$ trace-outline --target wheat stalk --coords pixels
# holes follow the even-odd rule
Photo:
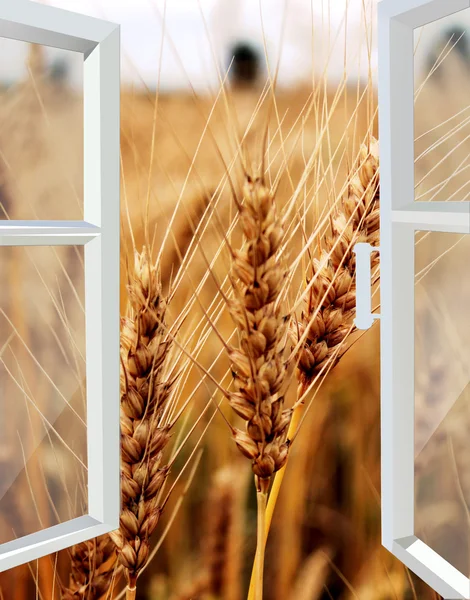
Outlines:
[[[165,325],[166,302],[162,295],[158,267],[151,264],[148,252],[144,246],[142,253],[136,253],[134,270],[128,288],[130,314],[122,321],[121,346],[121,444],[122,450],[121,471],[122,506],[119,530],[110,534],[117,548],[118,557],[126,575],[128,600],[135,598],[137,578],[148,560],[150,548],[150,538],[158,523],[163,507],[159,502],[159,494],[168,476],[169,468],[163,461],[163,452],[169,441],[171,425],[165,412],[171,392],[172,384],[165,377],[171,343]]]
[[[262,177],[253,178],[247,175],[243,190],[243,203],[238,206],[245,243],[239,251],[232,250],[233,297],[229,301],[229,310],[238,331],[239,343],[237,348],[229,347],[235,390],[227,393],[231,407],[246,423],[245,432],[234,428],[233,433],[236,444],[242,453],[251,460],[257,492],[258,517],[257,555],[258,559],[257,588],[260,599],[262,595],[263,569],[265,540],[264,529],[264,516],[269,486],[273,476],[286,462],[289,448],[287,432],[292,413],[292,409],[284,409],[284,399],[283,394],[286,381],[287,367],[283,356],[286,344],[286,332],[288,321],[280,302],[280,295],[287,273],[280,260],[278,253],[284,233],[281,221],[276,213],[273,193],[268,189]]]
[[[299,348],[297,376],[299,382],[298,397],[286,437],[291,441],[299,429],[305,408],[305,395],[320,374],[334,367],[340,359],[340,351],[347,335],[351,332],[356,302],[355,265],[354,244],[361,242],[367,242],[374,246],[378,245],[380,228],[380,209],[378,142],[371,136],[368,143],[361,146],[357,164],[349,176],[346,195],[332,216],[330,234],[324,238],[321,256],[312,261],[312,278],[307,280],[307,292],[305,298],[305,306],[300,319],[291,329],[291,335]],[[283,468],[276,474],[266,510],[265,544],[285,472],[285,463]],[[255,588],[255,569],[253,569],[248,600],[261,600]],[[378,261],[377,255],[373,254],[372,263],[374,267]]]

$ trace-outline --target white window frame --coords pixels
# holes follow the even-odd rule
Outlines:
[[[83,245],[85,258],[85,285],[88,487],[88,514],[0,545],[0,572],[119,528],[120,498],[119,362],[119,210],[120,184],[119,178],[120,78],[120,28],[116,24],[25,0],[0,0],[0,36],[80,52],[84,57],[84,221],[0,221],[0,246],[28,246]]]
[[[470,233],[470,202],[416,202],[414,192],[414,29],[470,7],[470,0],[380,0],[378,4],[380,169],[381,175],[381,330],[382,516],[382,543],[391,552],[446,599],[470,599],[470,580],[415,536],[414,527],[414,287],[415,274],[414,251],[416,231],[433,231]]]

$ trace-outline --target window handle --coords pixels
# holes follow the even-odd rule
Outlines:
[[[372,313],[371,282],[371,256],[372,252],[380,252],[380,247],[372,246],[368,243],[358,243],[354,246],[353,251],[356,256],[356,312],[355,325],[357,329],[364,330],[370,329],[373,324],[374,320],[379,319],[381,315]]]

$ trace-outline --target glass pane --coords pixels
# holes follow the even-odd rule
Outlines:
[[[7,39],[0,37],[0,141],[0,219],[83,220],[83,54]]]
[[[431,232],[418,232],[416,236],[415,341],[415,533],[420,538],[466,576],[470,575],[469,528],[470,482],[470,279],[468,272],[470,261],[470,235]]]
[[[415,199],[419,201],[470,200],[470,190],[469,162],[470,154],[470,8],[449,17],[431,23],[415,30]]]
[[[0,293],[0,405],[2,417],[2,428],[0,438],[0,544],[87,513],[87,486],[85,354],[84,279],[83,247],[5,247],[0,250],[3,283]]]

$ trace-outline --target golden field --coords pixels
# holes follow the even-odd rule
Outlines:
[[[124,504],[140,523],[140,507],[159,521],[148,540],[150,552],[139,565],[137,583],[113,548],[93,543],[0,574],[0,599],[133,598],[155,600],[238,600],[247,596],[257,542],[257,496],[250,462],[238,451],[231,434],[243,423],[227,401],[237,370],[236,362],[225,351],[228,344],[242,347],[229,300],[237,297],[235,262],[244,248],[237,204],[246,201],[245,177],[265,168],[263,186],[272,194],[283,236],[276,258],[285,278],[274,303],[280,324],[290,314],[291,330],[282,341],[286,358],[284,407],[293,407],[298,397],[298,352],[307,342],[304,337],[295,350],[299,326],[306,314],[332,317],[309,285],[315,271],[329,270],[338,244],[353,277],[355,264],[342,236],[350,233],[340,218],[363,184],[366,195],[374,185],[374,209],[378,211],[378,164],[366,186],[363,163],[373,159],[371,136],[377,137],[377,99],[374,87],[329,89],[318,86],[279,92],[268,85],[221,90],[216,98],[121,91],[121,311],[123,316],[124,371],[143,368],[137,359],[125,363],[145,337],[151,366],[152,378],[160,377],[162,412],[154,407],[140,417],[133,416],[126,373],[122,400],[124,436],[136,436],[141,426],[150,447],[166,427],[171,434],[153,458],[156,469],[171,466],[154,499]],[[334,330],[351,329],[328,355],[329,366],[310,374],[300,424],[290,445],[287,464],[266,547],[264,574],[265,600],[425,600],[439,597],[394,559],[380,544],[380,379],[379,328],[361,334],[352,330],[353,311],[337,307],[343,320]],[[83,309],[83,274],[81,252],[75,248],[25,252],[2,249],[3,270],[0,353],[5,434],[0,453],[3,478],[13,478],[14,486],[0,500],[1,532],[9,539],[84,513],[86,481]],[[466,282],[454,293],[454,305],[443,292],[441,306],[428,298],[454,284],[442,278],[455,267],[439,259],[450,252],[463,270],[467,266],[464,242],[417,236],[418,295],[418,337],[424,376],[418,382],[417,421],[425,437],[417,462],[418,528],[449,560],[466,569],[468,500],[465,452],[468,407],[464,395],[444,420],[442,406],[433,426],[433,410],[457,376],[446,360],[450,349],[456,352],[451,364],[458,366],[466,340],[463,334],[441,344],[442,331],[432,325],[464,318]],[[8,219],[80,219],[83,194],[82,99],[47,79],[37,65],[27,81],[2,93],[0,111],[1,203]],[[431,78],[417,97],[416,128],[418,193],[465,199],[466,120],[462,98],[450,103],[443,84]],[[461,75],[462,65],[451,57],[443,74],[450,82]],[[141,539],[130,536],[134,516],[125,514],[131,523],[122,535],[137,556]],[[374,263],[374,306],[379,310],[379,269]],[[352,241],[362,240],[367,234],[360,221],[353,229]],[[160,323],[143,335],[144,317]],[[431,444],[425,445],[435,425],[440,427]],[[145,377],[135,374],[135,392]],[[464,367],[458,373],[466,384]]]

